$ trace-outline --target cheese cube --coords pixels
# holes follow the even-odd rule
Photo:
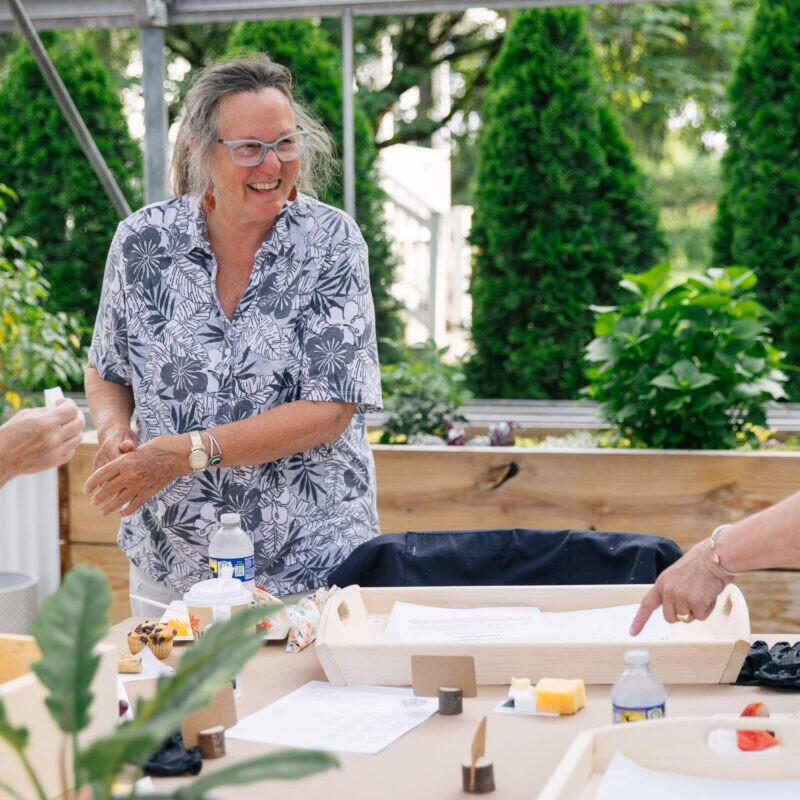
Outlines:
[[[540,712],[546,712],[564,714],[573,714],[586,705],[585,687],[582,679],[569,679],[543,678],[538,681],[535,689],[536,693],[536,710]]]

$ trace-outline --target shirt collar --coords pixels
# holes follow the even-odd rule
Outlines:
[[[184,255],[196,249],[209,255],[213,253],[207,230],[207,218],[199,199],[193,195],[185,195],[188,225],[187,234],[180,247],[177,255]],[[262,250],[280,255],[289,251],[294,246],[289,229],[290,209],[294,202],[287,202],[275,219],[275,223],[263,242]]]

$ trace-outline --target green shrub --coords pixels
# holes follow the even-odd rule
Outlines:
[[[0,82],[0,152],[2,156],[2,180],[18,192],[21,203],[7,231],[13,235],[33,234],[38,239],[44,272],[52,287],[49,310],[80,312],[93,322],[100,294],[107,252],[119,218],[82,151],[25,43],[21,42],[4,67],[8,70]],[[42,35],[55,65],[99,148],[133,208],[138,206],[140,198],[141,152],[129,134],[120,99],[107,70],[102,66],[88,39],[80,33],[46,34]]]
[[[629,148],[597,82],[598,66],[585,30],[583,12],[574,8],[518,11],[493,68],[484,101],[484,127],[480,141],[472,241],[476,252],[470,289],[473,303],[472,337],[476,353],[466,366],[470,387],[476,396],[514,398],[576,397],[583,382],[581,354],[591,335],[590,303],[613,303],[619,298],[618,281],[623,271],[638,271],[658,260],[662,246],[654,206],[647,196]]]
[[[229,622],[214,625],[181,659],[174,675],[160,677],[153,698],[139,700],[133,720],[122,723],[115,732],[84,747],[76,735],[90,724],[91,685],[101,659],[93,649],[108,632],[107,611],[113,599],[105,574],[97,569],[83,565],[71,571],[57,591],[46,600],[32,630],[43,657],[31,667],[47,691],[46,705],[59,728],[71,736],[74,749],[72,768],[76,788],[91,787],[91,800],[111,800],[114,781],[128,764],[140,768],[173,732],[179,729],[185,716],[206,706],[218,690],[233,679],[242,666],[263,647],[263,634],[253,627],[265,614],[264,605],[235,613]],[[335,757],[326,753],[293,750],[275,752],[205,774],[165,797],[199,798],[213,796],[213,790],[223,786],[250,783],[257,780],[298,778],[339,765]],[[47,800],[32,764],[26,756],[28,729],[11,726],[0,698],[0,734],[23,761],[39,800]],[[63,758],[65,754],[53,753],[53,758]],[[69,766],[63,763],[64,775]]]
[[[227,56],[231,57],[254,52],[266,52],[275,61],[287,67],[295,78],[297,96],[329,130],[336,144],[338,153],[342,152],[342,70],[340,52],[327,40],[325,32],[308,19],[240,23],[229,40]],[[378,338],[395,339],[400,335],[399,303],[390,293],[394,280],[396,261],[386,234],[383,207],[385,196],[380,187],[376,160],[377,156],[368,119],[359,108],[357,95],[354,113],[355,137],[355,169],[356,219],[368,246],[371,288],[376,311],[376,329]],[[320,199],[334,206],[343,207],[343,190],[342,177],[340,172]],[[380,349],[381,361],[387,361],[389,354]]]
[[[764,310],[751,291],[757,280],[753,272],[739,267],[713,268],[701,275],[689,276],[670,288],[670,265],[662,264],[641,275],[626,275],[621,285],[636,297],[633,301],[616,309],[599,309],[595,324],[596,337],[586,348],[586,359],[592,364],[586,373],[592,383],[584,393],[599,403],[604,418],[635,445],[666,448],[731,449],[746,440],[758,441],[752,426],[766,426],[764,402],[784,397],[781,355],[770,341]]]
[[[797,121],[800,116],[800,15],[796,0],[773,0],[759,3],[751,31],[730,89],[731,114],[726,132],[728,145],[722,164],[724,190],[720,199],[714,246],[715,264],[742,264],[759,272],[763,302],[775,313],[773,333],[776,344],[786,352],[788,364],[800,364],[800,320],[797,314],[800,297],[800,152]],[[800,384],[795,376],[786,389],[793,399],[800,399]]]
[[[49,283],[41,276],[42,264],[33,258],[37,244],[31,237],[18,238],[3,234],[7,219],[5,198],[17,199],[14,192],[0,183],[0,423],[26,403],[24,394],[58,384],[64,386],[81,380],[83,355],[80,340],[84,327],[81,317],[61,312],[54,314],[44,309],[49,295]]]
[[[465,379],[461,362],[448,363],[443,359],[449,348],[437,348],[432,338],[422,343],[409,346],[391,344],[396,362],[382,366],[381,375],[384,403],[388,417],[383,426],[382,443],[389,443],[400,437],[411,437],[422,433],[447,438],[447,420],[454,422],[464,421],[458,410],[468,396],[464,385]]]

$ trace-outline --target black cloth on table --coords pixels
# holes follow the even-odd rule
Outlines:
[[[161,749],[150,756],[144,767],[144,772],[149,775],[159,777],[167,777],[187,774],[196,775],[202,770],[202,762],[199,747],[185,748],[180,730],[171,735],[164,743]]]
[[[800,688],[800,641],[793,645],[788,642],[779,642],[770,647],[761,639],[752,644],[735,683],[739,685],[763,685]]]
[[[380,535],[362,544],[328,575],[328,585],[345,586],[358,583],[361,587],[496,585],[555,585],[653,583],[660,572],[680,558],[683,553],[675,542],[663,537],[646,534],[574,530],[513,529],[509,530],[489,530],[414,532]]]

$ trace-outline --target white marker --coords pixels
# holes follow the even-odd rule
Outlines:
[[[55,408],[56,404],[59,399],[63,399],[63,394],[60,387],[55,387],[44,390],[44,399],[46,408],[49,409]]]

